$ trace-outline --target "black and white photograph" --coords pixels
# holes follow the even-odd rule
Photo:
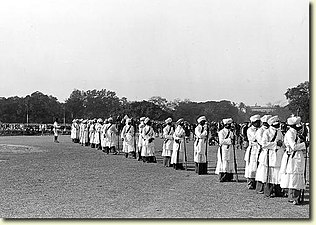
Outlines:
[[[144,220],[155,219],[202,219],[215,220],[262,219],[307,221],[311,219],[310,119],[311,85],[311,28],[313,5],[309,0],[2,0],[0,4],[0,216],[4,222],[19,219],[140,219]]]

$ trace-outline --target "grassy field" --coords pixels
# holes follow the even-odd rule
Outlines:
[[[0,137],[0,163],[1,175],[0,214],[1,218],[224,218],[299,218],[306,219],[310,218],[309,186],[305,193],[305,201],[303,205],[295,206],[287,202],[287,198],[267,198],[247,189],[246,179],[242,176],[244,171],[243,150],[237,150],[239,182],[220,183],[214,173],[217,147],[213,146],[209,148],[208,157],[209,162],[208,175],[198,175],[194,172],[193,163],[193,142],[188,142],[188,171],[177,171],[171,168],[165,168],[162,164],[161,151],[162,139],[155,139],[156,146],[157,164],[139,162],[134,159],[126,158],[122,155],[107,155],[100,151],[71,142],[70,136],[60,136],[60,143],[54,143],[52,136],[17,136],[15,137]]]

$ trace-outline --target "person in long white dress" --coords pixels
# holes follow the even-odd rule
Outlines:
[[[111,117],[109,118],[108,119],[108,124],[106,128],[106,146],[108,151],[113,152],[114,155],[117,155],[118,153],[116,149],[116,145],[118,136],[118,131],[113,121],[113,118]]]
[[[101,131],[103,124],[103,119],[99,118],[97,121],[97,122],[95,125],[94,143],[96,149],[97,147],[97,150],[102,150],[101,143]]]
[[[177,126],[173,135],[174,142],[173,143],[173,149],[171,159],[171,164],[172,164],[174,169],[179,170],[177,169],[184,170],[184,166],[183,165],[185,162],[185,150],[184,152],[185,144],[185,135],[184,124],[184,120],[185,119],[181,118],[176,122]]]
[[[246,164],[245,165],[245,178],[247,178],[247,181],[248,189],[255,189],[256,187],[256,183],[255,179],[257,168],[257,161],[260,148],[256,135],[257,131],[260,126],[261,121],[260,120],[260,115],[254,115],[250,117],[251,127],[247,129],[247,136],[249,143],[248,147],[245,153],[244,159]]]
[[[89,146],[89,127],[88,120],[86,119],[82,121],[82,127],[81,125],[82,133],[82,137],[81,142],[82,146]]]
[[[197,119],[198,125],[195,129],[195,135],[196,139],[194,143],[194,156],[195,168],[195,172],[199,174],[199,175],[203,174],[207,174],[206,152],[206,148],[208,135],[208,131],[206,123],[206,118],[205,116],[201,116]]]
[[[142,159],[141,153],[143,144],[144,142],[143,143],[142,131],[145,126],[144,121],[146,117],[141,117],[140,119],[140,123],[138,127],[138,140],[137,144],[138,152],[138,161],[141,161]]]
[[[97,120],[96,118],[90,121],[89,132],[89,139],[91,148],[94,148],[95,146],[94,140],[95,132],[95,127]]]
[[[106,119],[104,119],[104,122],[101,128],[101,147],[103,152],[107,152],[106,143],[106,129],[108,122],[108,120]]]
[[[262,144],[263,146],[262,140],[264,131],[268,129],[269,127],[269,125],[267,121],[273,116],[271,115],[265,115],[260,118],[262,124],[261,127],[257,130],[256,134],[256,138],[257,142],[258,143],[260,147],[257,159],[257,168],[255,182],[256,180],[256,193],[261,194],[265,193],[264,192],[264,184],[260,181],[257,178],[257,174],[258,174],[262,171],[260,171],[258,166],[260,163],[259,161],[261,153],[262,153]]]
[[[231,118],[227,118],[229,119],[223,119],[222,121],[225,127],[218,132],[219,142],[219,146],[217,154],[217,162],[216,166],[215,173],[219,175],[219,181],[222,182],[229,182],[233,180],[234,165],[233,158],[233,153],[234,135],[232,131],[231,130],[231,125],[233,121]]]
[[[288,201],[294,203],[292,204],[297,205],[301,203],[300,194],[300,190],[305,189],[306,184],[305,183],[304,173],[305,165],[304,153],[309,145],[309,142],[304,142],[299,138],[298,132],[301,128],[301,117],[291,117],[287,119],[287,123],[290,129],[285,133],[284,142],[286,150],[282,158],[280,173],[281,180],[280,185],[282,189],[288,189]]]
[[[173,137],[174,129],[172,125],[172,118],[167,118],[165,121],[166,125],[163,129],[163,138],[164,138],[162,150],[163,164],[166,167],[170,167],[171,165],[172,148],[173,144]]]
[[[147,117],[144,121],[145,126],[142,131],[143,144],[142,148],[141,157],[142,155],[143,162],[150,163],[155,163],[155,153],[154,134],[155,136],[154,130],[151,125],[151,122],[149,118]]]
[[[121,133],[121,137],[123,142],[123,150],[122,150],[124,153],[126,158],[128,158],[129,153],[130,154],[134,157],[132,158],[136,158],[135,152],[134,139],[135,137],[134,128],[132,124],[132,120],[129,118],[125,118],[125,122],[126,124],[123,128]]]
[[[264,183],[264,192],[265,196],[270,197],[280,197],[283,195],[282,191],[280,187],[280,178],[279,174],[281,163],[282,156],[284,152],[283,141],[283,135],[280,129],[280,122],[278,116],[273,116],[268,120],[269,128],[264,131],[262,139],[262,151],[259,158],[259,162],[258,171],[256,175],[256,179],[263,183]]]
[[[79,120],[75,119],[72,121],[71,132],[71,136],[72,142],[77,143],[79,142],[79,131],[78,133],[79,127],[78,121]]]
[[[55,143],[59,143],[58,138],[58,134],[60,127],[58,124],[58,118],[56,118],[53,124],[53,129],[54,137],[54,141]]]

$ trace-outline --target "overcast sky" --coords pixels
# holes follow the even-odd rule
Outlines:
[[[285,100],[284,94],[287,89],[309,79],[309,2],[304,0],[84,0],[1,0],[0,13],[0,97],[25,96],[37,90],[57,97],[62,103],[75,88],[82,90],[105,88],[116,92],[119,97],[126,97],[130,101],[148,99],[153,96],[161,96],[171,100],[178,98],[196,101],[219,100],[230,100],[238,103],[243,102],[248,105],[274,103]]]

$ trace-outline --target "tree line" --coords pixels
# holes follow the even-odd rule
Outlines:
[[[24,97],[0,97],[0,121],[8,123],[52,123],[55,118],[59,118],[59,121],[69,123],[75,118],[107,118],[111,116],[115,118],[122,117],[125,115],[135,118],[142,116],[149,116],[152,120],[162,121],[169,117],[176,119],[182,117],[190,123],[196,123],[196,118],[200,115],[205,115],[210,121],[219,121],[223,118],[232,117],[237,123],[248,121],[249,117],[254,114],[249,107],[242,102],[236,103],[226,100],[218,101],[196,102],[186,99],[182,100],[178,99],[171,101],[159,96],[153,96],[147,100],[139,101],[128,101],[126,97],[119,98],[114,91],[104,89],[98,90],[88,90],[86,91],[74,89],[64,103],[59,102],[57,98],[53,96],[44,94],[38,91]],[[276,106],[273,114],[278,114],[283,122],[290,114],[300,115],[305,122],[309,121],[309,111],[310,91],[309,82],[307,81],[292,88],[288,88],[285,95],[290,104],[284,107]]]

